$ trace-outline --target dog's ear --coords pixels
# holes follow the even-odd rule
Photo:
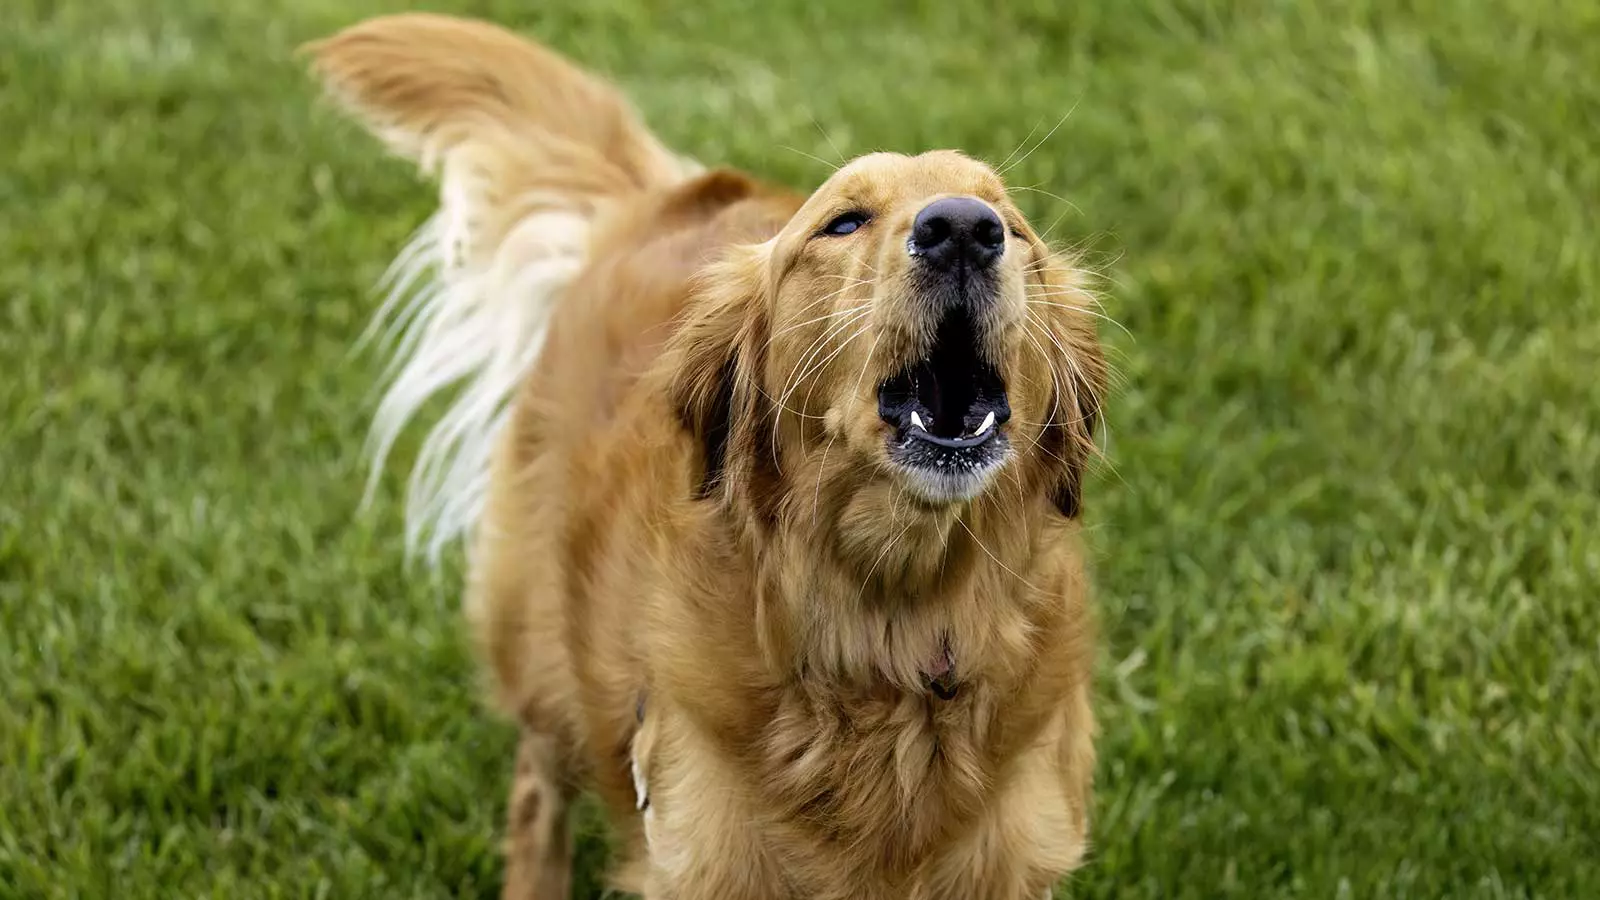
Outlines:
[[[1049,460],[1056,470],[1049,490],[1052,502],[1065,517],[1075,518],[1081,513],[1083,481],[1089,464],[1096,451],[1095,436],[1109,382],[1109,368],[1091,317],[1085,312],[1076,312],[1072,307],[1089,311],[1096,302],[1082,286],[1082,273],[1063,263],[1042,266],[1039,273],[1048,295],[1062,299],[1062,304],[1054,308],[1075,313],[1049,316],[1054,342],[1066,355],[1055,363],[1057,392],[1041,444],[1054,458]]]
[[[1058,510],[1067,518],[1076,518],[1081,511],[1083,478],[1094,452],[1094,439],[1104,387],[1091,381],[1092,376],[1079,376],[1070,372],[1067,385],[1058,401],[1056,416],[1047,430],[1056,436],[1054,452],[1063,464],[1051,488],[1051,499]]]
[[[672,367],[671,402],[681,425],[694,441],[700,465],[697,481],[697,497],[727,496],[729,486],[747,480],[761,433],[770,435],[770,423],[759,413],[765,404],[760,379],[765,356],[766,288],[766,245],[734,247],[724,259],[706,268],[698,277],[688,307],[686,320],[672,339],[667,355]]]

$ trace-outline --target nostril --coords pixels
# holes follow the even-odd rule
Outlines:
[[[926,251],[938,246],[949,238],[952,230],[950,220],[942,216],[935,216],[927,217],[919,216],[913,230],[912,240],[918,249]]]
[[[1002,246],[1005,241],[1005,232],[1000,220],[992,215],[983,219],[976,223],[973,229],[974,238],[984,247],[992,249]]]

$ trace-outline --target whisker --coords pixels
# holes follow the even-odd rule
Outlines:
[[[859,309],[853,316],[849,316],[831,326],[809,346],[786,380],[786,384],[794,379],[795,373],[808,364],[815,354],[821,352],[821,348],[828,339],[847,328],[861,317],[870,313],[871,307]],[[774,407],[774,445],[776,445],[778,427],[783,413],[788,413],[803,419],[819,419],[824,418],[788,407],[786,402],[793,389],[787,389],[781,398],[776,398],[762,386],[756,384],[756,388]],[[794,380],[794,384],[798,385],[798,380]]]
[[[1064,466],[1070,465],[1067,460],[1042,445],[1044,429],[1051,427],[1057,427],[1057,423],[1051,421],[1059,411],[1060,400],[1062,393],[1055,366],[1051,362],[1051,355],[1044,350],[1043,346],[1029,329],[1025,328],[1023,333],[1030,341],[1044,362],[1052,382],[1051,399],[1052,405],[1046,416],[1047,421],[1042,423],[1029,423],[1014,419],[1012,420],[1040,429],[1040,434],[1031,441],[1032,447],[1046,454]]]
[[[990,551],[969,527],[961,520],[960,516],[956,516],[955,520],[989,558],[1019,581],[1025,586],[1033,590],[1039,590],[1033,584],[1006,565]]]
[[[773,397],[770,391],[758,385],[754,388],[781,413],[787,413],[802,419],[823,420],[825,416],[812,414],[788,407],[782,406],[778,403],[777,398]]]
[[[1077,211],[1081,216],[1081,211],[1074,206],[1069,205],[1069,209],[1064,210],[1053,219],[1050,224],[1041,235],[1041,240],[1048,242],[1055,230],[1067,216],[1068,212]]]
[[[1031,141],[1045,119],[1041,116],[1035,123],[1028,133],[1013,149],[1008,156],[993,168],[1003,171],[1005,166],[1014,158],[1019,151]]]
[[[784,145],[780,145],[781,149],[784,149],[810,159],[827,167],[833,172],[837,172],[840,168],[840,166],[802,150]]]
[[[1031,294],[1026,301],[1028,306],[1047,306],[1065,309],[1088,315],[1106,322],[1116,327],[1136,343],[1137,339],[1129,329],[1121,323],[1110,316],[1097,311],[1082,307],[1036,299]]]
[[[768,339],[769,343],[777,337],[790,331],[809,325],[835,318],[839,316],[858,312],[871,306],[870,298],[868,301],[855,306],[838,310],[810,319],[790,325],[773,333]]]
[[[793,371],[786,381],[788,386],[780,397],[779,403],[781,407],[807,377],[824,366],[855,339],[865,332],[864,328],[859,330],[849,339],[843,342],[828,356],[819,362],[812,363],[821,354],[821,348],[807,354],[803,359],[804,371],[799,373],[801,367],[797,364],[798,377]],[[857,313],[832,327],[826,335],[811,346],[818,347],[819,342],[843,332],[847,328],[870,315],[872,309],[868,308]]]
[[[1041,445],[1045,428],[1054,427],[1054,423],[1048,420],[1055,418],[1062,394],[1056,367],[1051,363],[1052,356],[1046,350],[1029,328],[1024,328],[1023,332],[1038,353],[1046,368],[1051,380],[1051,398],[1052,406],[1047,412],[1045,423],[1030,423],[1014,418],[1013,421],[1039,428],[1039,435],[1031,440],[1032,447],[1045,453],[1065,465],[1067,461]]]
[[[860,285],[858,284],[845,284],[839,288],[806,304],[802,307],[794,312],[795,315],[800,315],[805,313],[851,289]],[[856,299],[863,300],[869,299],[864,297]]]
[[[1089,385],[1089,382],[1073,354],[1068,351],[1056,336],[1033,317],[1030,309],[1028,319],[1043,332],[1044,336],[1054,344],[1061,355],[1061,359],[1072,369],[1076,379],[1073,389],[1073,402],[1079,406],[1079,423],[1083,421],[1082,407],[1077,396],[1077,384]]]
[[[905,527],[886,543],[866,575],[858,592],[855,602],[859,602],[878,567],[893,548],[916,523],[916,519],[912,518]],[[899,509],[899,502],[904,492],[904,487],[897,489],[896,497],[891,502],[891,520],[890,527],[893,528],[898,519]]]
[[[801,360],[791,372],[785,382],[792,380],[796,372],[809,361],[814,351],[820,353],[819,346],[837,334],[841,332],[855,321],[854,317],[865,315],[870,312],[870,307],[858,309],[852,316],[848,316],[825,329],[822,334],[812,341],[801,355]],[[769,348],[772,343],[768,341]]]
[[[833,150],[838,158],[841,165],[846,162],[846,156],[839,147],[832,137],[823,127],[813,112],[810,116],[814,125]]]
[[[837,438],[839,432],[835,431],[830,437],[825,447],[819,468],[816,488],[814,494],[814,503],[813,516],[814,522],[820,511],[820,489],[826,467],[827,457],[833,443]],[[864,378],[881,340],[883,335],[880,331],[874,341],[862,365],[854,390],[854,395],[859,396]]]
[[[1079,366],[1075,357],[1070,353],[1066,349],[1055,336],[1030,316],[1030,321],[1043,332],[1045,336],[1057,347],[1065,364],[1072,369],[1076,378],[1072,386],[1072,400],[1077,409],[1077,418],[1071,424],[1081,425],[1087,421],[1087,415],[1077,395],[1079,384],[1087,387],[1090,383]],[[1095,406],[1100,406],[1096,401]],[[1055,412],[1060,413],[1059,408]]]
[[[1089,248],[1097,238],[1092,235],[1073,242],[1053,242],[1048,238],[1049,228],[1045,233],[1040,235],[1040,240],[1048,250],[1048,254],[1025,267],[1023,272],[1030,273],[1037,272],[1054,265],[1063,265],[1085,275],[1095,275],[1094,269],[1084,267],[1083,262],[1090,252]]]
[[[1072,368],[1077,378],[1073,392],[1073,403],[1078,406],[1078,419],[1072,424],[1082,424],[1086,422],[1088,414],[1084,409],[1080,399],[1077,395],[1077,385],[1082,385],[1089,390],[1095,407],[1102,410],[1101,415],[1102,433],[1109,434],[1110,424],[1106,420],[1100,397],[1094,396],[1089,382],[1085,377],[1075,358],[1065,350],[1050,332],[1046,329],[1045,336],[1051,339],[1062,352],[1066,364]],[[1120,474],[1105,452],[1097,445],[1091,444],[1097,456],[1111,469],[1113,474],[1120,478]],[[1035,322],[1030,314],[1029,321],[1042,329],[1042,324]]]
[[[1012,191],[1023,191],[1041,194],[1068,206],[1075,212],[1081,215],[1083,211],[1076,203],[1062,196],[1035,186],[1022,186],[1008,186],[1006,189],[1008,193]]]
[[[1003,177],[1006,173],[1020,165],[1053,136],[1075,111],[1080,101],[1075,101],[1073,105],[1061,118],[1052,129],[1031,148],[1018,159],[1002,168],[996,173]]]
[[[1024,488],[1021,477],[1020,466],[1016,465],[1012,465],[1007,467],[1010,471],[1012,478],[1017,490],[1019,507],[1025,505],[1026,501],[1026,497]]]
[[[864,326],[849,338],[845,340],[825,359],[816,366],[818,372],[857,338],[866,332],[867,328]],[[811,398],[817,385],[813,382],[802,402],[802,407],[809,407]]]
[[[826,357],[817,362],[799,376],[783,396],[784,401],[812,374],[818,373],[851,344],[856,339],[866,332],[867,328],[863,326],[848,338],[843,341]],[[804,399],[808,405],[815,387],[814,383]]]

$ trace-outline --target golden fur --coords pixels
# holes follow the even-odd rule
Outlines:
[[[564,814],[573,791],[590,786],[605,800],[624,843],[618,886],[654,899],[1038,899],[1085,854],[1094,733],[1090,702],[1091,625],[1076,516],[1106,372],[1077,272],[1036,236],[991,168],[958,153],[874,154],[849,162],[807,198],[729,170],[704,171],[664,149],[612,88],[544,49],[485,24],[423,14],[368,20],[313,46],[314,65],[332,92],[403,156],[471,175],[462,249],[439,265],[481,293],[552,245],[576,246],[577,261],[540,299],[511,292],[501,308],[544,302],[539,349],[517,375],[494,441],[483,504],[471,508],[469,610],[499,701],[523,729],[508,826],[507,898],[565,898],[570,873]],[[1011,412],[1002,464],[965,496],[946,498],[888,458],[878,385],[931,349],[936,324],[906,248],[914,216],[938,197],[978,197],[1011,232],[971,339],[1004,378]],[[852,234],[819,233],[844,210],[871,212]]]

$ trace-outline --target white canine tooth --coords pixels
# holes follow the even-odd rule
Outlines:
[[[915,410],[911,414],[911,419],[913,426],[920,429],[927,430],[919,414]]]
[[[989,430],[993,425],[995,420],[995,414],[991,410],[986,416],[979,428],[974,432],[974,436],[978,436],[983,434]]]

